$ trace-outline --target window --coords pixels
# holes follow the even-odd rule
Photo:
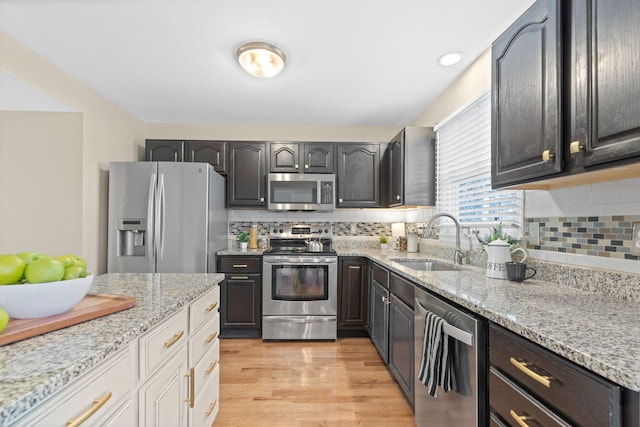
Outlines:
[[[469,104],[455,112],[436,127],[437,141],[436,145],[437,155],[436,173],[437,189],[436,211],[450,213],[457,218],[463,227],[488,233],[489,227],[494,226],[501,222],[506,232],[514,237],[522,236],[523,210],[523,190],[492,190],[491,185],[491,92],[487,91]],[[443,228],[442,235],[454,232]]]

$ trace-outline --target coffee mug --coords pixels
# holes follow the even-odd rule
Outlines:
[[[527,279],[534,277],[536,273],[535,269],[531,267],[527,267],[527,263],[511,262],[505,262],[508,280],[516,282],[521,282]],[[530,270],[533,272],[527,276],[526,272]]]

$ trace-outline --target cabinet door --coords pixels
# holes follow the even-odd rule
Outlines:
[[[369,312],[371,328],[371,339],[385,363],[388,363],[389,358],[388,343],[389,319],[389,291],[374,279],[372,278],[370,292],[370,310]]]
[[[171,140],[145,140],[145,161],[172,161],[179,162],[183,161],[183,157],[184,145],[183,141]]]
[[[412,308],[408,306],[393,294],[390,295],[389,323],[389,366],[405,394],[413,405],[414,396],[414,313]]]
[[[335,173],[335,152],[337,143],[305,143],[304,148],[303,161],[305,173]]]
[[[404,205],[404,146],[402,134],[399,134],[395,139],[391,141],[387,149],[387,159],[386,159],[388,170],[388,192],[389,198],[387,206],[392,207]],[[425,169],[428,166],[424,165]]]
[[[261,337],[261,332],[262,315],[261,308],[261,292],[262,288],[261,283],[261,275],[257,274],[227,274],[225,279],[221,284],[221,314],[222,318],[221,327],[221,336],[225,338],[234,337]]]
[[[573,148],[583,147],[581,151],[570,155],[577,166],[590,166],[640,155],[640,8],[637,0],[591,0],[591,1],[572,1],[572,33],[574,50],[570,69],[572,94],[571,141],[577,141]]]
[[[266,191],[265,160],[266,147],[265,143],[229,143],[229,174],[227,180],[227,190],[228,206],[233,207],[249,206],[254,207],[262,207],[266,206],[266,201],[265,197]]]
[[[529,9],[492,44],[492,186],[496,188],[562,172],[563,163],[561,116],[561,53],[562,41],[560,23],[560,2],[553,0],[539,0]],[[542,160],[545,152],[549,154],[549,160]]]
[[[156,427],[160,426],[173,427],[186,426],[188,418],[187,405],[187,380],[188,368],[187,347],[186,342],[169,361],[139,390],[139,425]]]
[[[277,173],[296,173],[301,171],[299,158],[300,152],[299,143],[270,143],[270,172]]]
[[[223,174],[227,174],[227,168],[226,155],[227,143],[223,141],[185,141],[185,157],[184,161],[189,162],[201,162],[211,164],[218,173]]]
[[[368,303],[367,280],[367,263],[366,259],[360,258],[346,258],[341,260],[339,286],[338,317],[338,330],[364,330],[367,320],[367,307]]]
[[[357,208],[380,207],[380,184],[379,180],[380,154],[380,144],[339,144],[338,167],[338,207],[353,207]]]

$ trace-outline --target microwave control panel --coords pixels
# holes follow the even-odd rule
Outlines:
[[[334,181],[321,181],[321,204],[334,204]]]

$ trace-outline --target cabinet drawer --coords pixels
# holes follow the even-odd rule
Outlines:
[[[215,345],[218,339],[220,331],[220,315],[216,312],[214,317],[201,328],[194,336],[190,338],[189,343],[190,366],[196,365],[201,359],[204,354]]]
[[[219,370],[220,354],[220,341],[216,339],[212,343],[213,345],[194,368],[194,387],[196,400],[200,398],[200,394],[204,386],[214,375]]]
[[[149,375],[169,357],[175,349],[185,344],[188,336],[188,321],[187,310],[184,309],[175,314],[168,320],[154,328],[151,332],[141,337],[139,341],[140,350],[140,371],[141,381]]]
[[[219,377],[220,369],[218,365],[212,372],[208,382],[206,383],[202,392],[195,402],[195,406],[193,410],[189,411],[190,417],[189,426],[198,427],[207,427],[212,426],[217,414],[219,410]]]
[[[621,414],[621,391],[619,387],[523,338],[492,324],[490,330],[490,363],[524,389],[574,423],[585,426],[602,426],[619,425]],[[542,384],[544,379],[534,379],[536,375],[550,378],[547,386]]]
[[[220,261],[220,272],[225,273],[238,273],[242,274],[253,273],[261,273],[261,265],[262,261],[260,257],[230,256],[231,257],[222,257]]]
[[[390,277],[390,291],[394,294],[406,304],[413,309],[414,305],[415,286],[409,281],[391,272]]]
[[[517,427],[522,424],[518,421],[521,421],[530,426],[539,425],[547,427],[556,426],[568,426],[570,425],[539,402],[518,387],[492,368],[489,375],[490,405],[493,411],[498,414],[510,425]]]
[[[189,313],[189,317],[190,333],[192,334],[198,331],[201,326],[216,316],[220,307],[220,288],[217,284],[216,286],[198,299],[190,304]]]
[[[389,271],[375,263],[371,264],[372,271],[372,275],[373,279],[388,289],[389,287]]]
[[[128,347],[125,351],[107,360],[102,366],[92,370],[90,378],[85,378],[81,384],[70,389],[66,389],[61,392],[62,399],[53,398],[48,406],[51,410],[46,409],[42,410],[35,420],[26,420],[25,425],[18,421],[18,425],[40,426],[44,427],[54,425],[65,425],[69,422],[78,419],[96,408],[94,413],[87,419],[88,423],[95,423],[98,418],[107,416],[118,408],[116,407],[131,390],[131,370],[134,362],[132,353]]]

